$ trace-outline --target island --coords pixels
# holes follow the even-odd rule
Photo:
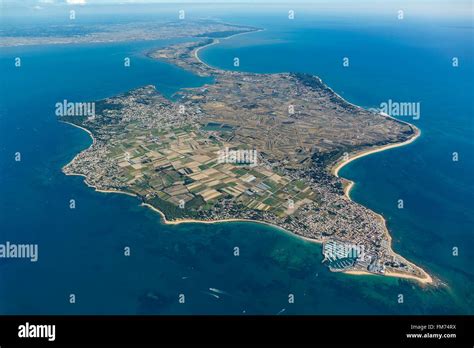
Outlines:
[[[207,22],[199,23],[199,29],[188,41],[147,52],[150,57],[169,63],[198,75],[212,78],[212,82],[201,87],[182,89],[168,100],[150,84],[123,94],[95,102],[95,115],[61,115],[59,119],[88,131],[93,139],[92,145],[78,155],[62,169],[68,175],[83,175],[86,183],[100,191],[125,193],[138,197],[143,204],[161,214],[165,223],[250,221],[271,225],[311,241],[323,243],[324,261],[331,271],[358,274],[375,274],[412,279],[424,284],[434,282],[428,273],[392,250],[392,241],[382,216],[351,200],[349,194],[352,183],[338,176],[339,169],[352,160],[371,153],[410,143],[420,135],[419,130],[412,125],[383,114],[367,110],[347,102],[324,83],[319,77],[303,73],[285,73],[265,74],[223,70],[207,65],[199,59],[199,50],[232,36],[254,32],[262,29]]]

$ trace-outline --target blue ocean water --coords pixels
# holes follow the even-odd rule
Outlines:
[[[421,119],[413,122],[422,130],[422,137],[411,145],[364,158],[345,167],[340,174],[357,182],[351,197],[386,216],[397,252],[422,266],[449,285],[441,288],[421,287],[411,281],[375,276],[354,276],[331,273],[322,265],[321,247],[269,227],[250,223],[164,226],[157,215],[129,196],[95,192],[82,183],[82,178],[63,176],[61,167],[91,143],[86,132],[56,121],[53,104],[64,99],[86,101],[107,97],[146,84],[153,84],[168,97],[180,88],[197,86],[210,82],[172,66],[145,58],[143,52],[172,41],[87,45],[3,48],[0,57],[2,76],[0,114],[0,167],[2,171],[0,178],[0,241],[39,243],[39,261],[9,260],[0,262],[0,313],[45,313],[267,314],[328,314],[472,313],[474,309],[472,259],[472,207],[473,189],[469,174],[473,173],[472,142],[472,26],[442,21],[400,23],[383,18],[305,19],[289,22],[270,16],[243,15],[233,17],[234,22],[264,27],[265,31],[232,38],[201,52],[201,57],[212,65],[232,69],[233,58],[239,56],[242,70],[260,72],[302,71],[317,74],[349,101],[371,108],[388,99],[421,102]],[[452,55],[460,58],[460,67],[455,69],[450,66]],[[132,57],[132,66],[128,70],[123,67],[123,57]],[[350,57],[350,69],[342,68],[341,57]],[[453,163],[450,156],[455,151],[460,153],[460,162]],[[14,57],[22,57],[21,69],[14,67]],[[208,288],[224,290],[217,299]],[[399,211],[396,201],[404,198],[405,208]],[[69,199],[76,199],[76,210],[69,209]],[[459,246],[459,257],[452,256],[452,246]],[[70,293],[76,294],[76,304],[68,303]],[[295,294],[295,304],[288,304],[288,294]],[[132,247],[128,258],[122,253],[125,246]],[[14,162],[15,152],[21,152],[22,161]],[[398,294],[404,294],[405,304],[397,303]],[[185,304],[178,303],[179,293],[185,295]],[[240,247],[240,256],[233,256],[234,246]]]

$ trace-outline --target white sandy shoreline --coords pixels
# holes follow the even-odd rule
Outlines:
[[[392,277],[399,278],[408,279],[417,281],[423,284],[430,284],[432,283],[432,279],[430,276],[422,278],[408,274],[404,273],[394,272],[385,272],[384,274],[380,274],[381,277],[382,276]],[[378,276],[379,274],[369,273],[371,272],[359,271],[345,271],[342,273],[353,275]]]
[[[211,40],[213,41],[208,44],[199,47],[194,50],[194,56],[197,61],[207,67],[214,70],[223,70],[218,68],[211,66],[200,59],[199,55],[199,51],[203,49],[217,44],[221,42],[220,40],[227,40],[234,37],[247,34],[259,32],[266,30],[264,29],[258,29],[256,30],[239,33],[223,38],[214,38]]]
[[[414,129],[416,134],[409,139],[403,142],[390,144],[370,149],[368,149],[358,152],[351,156],[346,160],[339,162],[331,169],[331,173],[337,177],[339,177],[339,171],[345,166],[353,161],[366,156],[391,149],[408,145],[412,143],[421,135],[421,131],[416,127],[410,124]],[[350,198],[350,191],[355,184],[354,182],[344,178],[349,184],[345,187],[344,192],[347,197]]]
[[[61,120],[59,121],[70,125],[71,125],[80,129],[86,132],[87,132],[90,137],[92,141],[92,144],[88,147],[90,148],[96,141],[92,133],[92,132],[85,128],[70,122],[65,121]],[[85,151],[84,149],[83,151]]]
[[[166,217],[162,211],[148,203],[142,203],[141,205],[146,207],[158,213],[162,218],[164,224],[171,225],[177,225],[189,223],[202,224],[214,224],[225,223],[238,222],[251,223],[269,226],[290,235],[290,236],[299,238],[309,242],[318,244],[322,244],[322,241],[317,240],[302,236],[291,232],[285,229],[280,226],[267,222],[258,220],[254,220],[238,218],[223,219],[213,220],[199,220],[186,218],[186,219],[167,220]]]

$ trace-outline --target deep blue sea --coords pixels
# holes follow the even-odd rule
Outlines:
[[[370,108],[388,100],[421,102],[420,120],[405,119],[421,129],[423,135],[413,144],[363,158],[345,167],[339,174],[356,182],[351,198],[385,216],[393,238],[395,250],[448,284],[440,288],[422,287],[412,281],[376,276],[355,276],[331,273],[322,263],[321,247],[272,228],[250,223],[166,226],[161,223],[159,215],[139,205],[138,200],[124,195],[98,193],[84,184],[81,177],[65,176],[60,168],[92,142],[85,132],[57,121],[54,112],[54,103],[62,101],[91,101],[111,96],[147,84],[154,84],[167,98],[181,88],[199,86],[210,81],[170,65],[147,58],[143,54],[149,49],[170,44],[174,41],[2,48],[0,52],[1,85],[0,122],[0,242],[39,244],[39,260],[35,264],[25,260],[0,260],[0,313],[5,314],[116,314],[407,314],[454,314],[474,312],[473,229],[474,168],[473,147],[473,23],[442,18],[408,18],[402,23],[395,18],[375,16],[336,16],[312,17],[308,13],[291,22],[269,14],[220,13],[219,19],[262,27],[266,31],[233,37],[202,51],[201,56],[208,64],[233,70],[233,57],[240,57],[240,70],[265,73],[295,71],[315,73],[348,101]],[[22,57],[22,68],[14,68],[14,57]],[[131,57],[131,68],[123,68],[123,57]],[[342,57],[350,57],[350,68],[342,67]],[[210,294],[209,287],[222,290],[218,298]],[[459,67],[452,68],[451,57],[459,57]],[[132,255],[125,257],[122,249],[128,245]],[[69,209],[69,199],[76,200],[76,209]],[[69,303],[69,294],[76,294],[76,304]],[[459,161],[452,162],[452,152],[459,153]],[[295,295],[295,304],[288,303],[288,294]],[[233,256],[234,246],[240,247],[240,256]],[[185,304],[178,303],[179,294],[185,294]],[[404,294],[405,303],[398,304],[398,294]],[[405,201],[403,210],[396,207],[399,199]],[[21,153],[21,162],[14,161],[16,151]],[[453,256],[452,247],[459,247],[459,256]]]

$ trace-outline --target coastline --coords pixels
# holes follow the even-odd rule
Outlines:
[[[241,219],[237,218],[214,220],[199,220],[186,218],[186,219],[167,220],[166,217],[162,211],[148,203],[141,203],[141,206],[144,206],[158,213],[162,218],[164,224],[171,225],[178,225],[187,223],[206,224],[215,224],[222,223],[237,222],[252,223],[264,225],[277,229],[293,237],[299,238],[309,242],[318,244],[322,244],[322,241],[317,240],[302,236],[291,232],[285,229],[280,226],[269,223],[264,221],[257,220]]]
[[[128,192],[116,190],[105,190],[97,188],[96,186],[91,184],[87,181],[87,177],[85,175],[78,173],[64,173],[64,170],[63,173],[67,176],[80,176],[84,178],[84,182],[87,186],[95,189],[95,191],[103,193],[116,193],[128,195],[133,197],[137,197],[137,195]],[[96,143],[96,140],[93,135],[92,132],[85,128],[70,122],[60,120],[60,122],[71,125],[84,131],[89,135],[92,141],[92,144],[86,149],[81,151],[81,152],[85,151],[91,147]],[[74,158],[68,163],[68,164],[74,161]]]
[[[409,124],[415,131],[415,135],[403,142],[389,144],[378,147],[363,150],[355,153],[346,160],[336,162],[331,169],[331,173],[335,176],[339,178],[339,171],[345,166],[353,161],[366,156],[391,149],[408,145],[412,143],[421,136],[421,130],[413,125]],[[355,184],[353,181],[343,178],[343,179],[347,181],[347,185],[344,189],[344,193],[347,198],[351,199],[350,195],[350,191]]]
[[[255,223],[265,225],[279,230],[293,237],[300,238],[311,243],[322,244],[322,241],[295,234],[279,226],[264,221],[244,219],[234,218],[230,219],[210,220],[182,219],[168,220],[163,212],[149,203],[142,202],[140,205],[146,207],[159,214],[162,219],[164,225],[178,225],[187,223],[206,224],[211,224],[235,222]],[[92,184],[87,181],[87,177],[83,174],[77,173],[63,173],[67,176],[80,176],[84,178],[84,182],[88,187],[93,188],[96,192],[122,194],[137,198],[139,198],[139,195],[128,192],[117,190],[103,190]],[[86,149],[81,151],[85,151],[93,145],[96,141],[92,133],[88,129],[66,121],[59,121],[71,125],[88,133],[92,140],[92,144]],[[72,163],[73,159],[68,163]]]
[[[291,232],[279,226],[264,221],[243,219],[233,219],[211,220],[213,221],[188,219],[167,220],[163,212],[157,208],[147,203],[142,202],[141,204],[160,214],[164,224],[173,225],[178,225],[184,223],[196,223],[209,224],[235,222],[248,222],[261,224],[276,228],[294,237],[300,238],[309,242],[321,244],[323,241],[309,238]],[[404,121],[399,120],[388,115],[384,115],[403,123],[409,124],[413,128],[415,132],[414,136],[403,142],[390,144],[357,152],[347,160],[335,163],[331,169],[331,173],[337,177],[340,169],[349,163],[359,158],[375,153],[398,147],[407,145],[415,141],[421,135],[421,131],[415,126]],[[408,274],[396,272],[388,272],[382,275],[415,280],[423,284],[433,283],[433,280],[429,274],[421,268],[408,261],[400,255],[399,255],[404,261],[422,271],[424,276],[420,277]],[[124,191],[114,190],[102,190],[87,182],[87,176],[77,173],[64,173],[67,175],[76,175],[84,177],[84,181],[86,185],[95,189],[95,191],[103,193],[116,193],[125,194],[134,197],[139,197],[138,195]],[[220,43],[220,39],[215,38],[211,43],[196,48],[193,53],[197,61],[209,68],[215,70],[220,70],[222,69],[212,67],[204,62],[199,58],[199,51],[204,48]],[[350,191],[355,183],[344,178],[349,183],[344,189],[344,195],[350,200]],[[356,275],[380,275],[378,274],[362,271],[345,271],[341,273]],[[88,148],[94,145],[96,141],[92,133],[87,129],[69,122],[61,121],[70,124],[87,132],[92,139],[92,143]],[[381,215],[374,212],[382,221],[391,246],[392,239],[386,225],[386,221]],[[232,37],[265,30],[266,29],[259,29],[257,30],[235,34],[221,39],[226,40]],[[348,102],[331,89],[333,93],[346,102],[360,109],[361,107]]]
[[[431,277],[427,274],[427,277],[422,278],[407,274],[403,273],[393,272],[387,272],[383,274],[380,274],[380,276],[384,276],[398,278],[414,280],[419,282],[423,284],[431,284],[433,281]],[[345,271],[341,273],[352,275],[356,275],[359,276],[359,275],[370,276],[379,276],[379,274],[369,273],[371,272],[359,271]]]
[[[91,147],[91,146],[95,144],[96,141],[92,133],[92,132],[85,128],[70,122],[65,121],[61,120],[59,120],[60,122],[71,125],[84,131],[87,132],[90,137],[92,141],[92,143],[86,150]],[[84,149],[83,151],[85,151]]]
[[[234,219],[206,220],[186,219],[168,220],[163,212],[150,204],[142,202],[140,205],[148,208],[157,213],[161,216],[163,224],[168,225],[178,225],[187,223],[206,224],[211,224],[235,222],[255,223],[265,225],[274,228],[291,236],[311,243],[322,244],[323,241],[310,238],[293,233],[279,226],[264,221],[243,219],[233,218]],[[354,160],[370,154],[386,150],[392,148],[406,145],[416,140],[419,134],[402,143],[393,144],[366,151],[355,156],[339,164],[336,169],[335,175],[338,177],[337,173],[343,166]],[[430,284],[434,282],[429,274],[421,268],[417,266],[423,273],[425,277],[419,277],[403,273],[393,272],[388,272],[380,275],[414,280],[422,284]],[[138,199],[138,195],[128,192],[116,190],[106,190],[100,189],[88,182],[85,175],[77,173],[65,173],[65,175],[72,176],[80,176],[84,178],[84,183],[89,187],[94,188],[95,191],[103,193],[113,193],[124,194]],[[340,273],[355,275],[379,275],[364,271],[345,271]],[[62,121],[67,124],[70,124],[78,128],[87,132],[91,138],[93,142],[88,148],[89,148],[95,143],[95,139],[90,131],[82,127],[68,122]],[[386,222],[382,215],[374,212],[382,221],[385,227],[386,232],[391,246],[392,238],[386,226]],[[413,264],[401,256],[403,260],[412,265]],[[350,188],[355,184],[350,180]],[[347,199],[351,199],[349,195]]]
[[[202,60],[201,60],[199,56],[199,52],[200,50],[217,44],[221,42],[220,39],[225,40],[227,40],[234,37],[247,34],[264,31],[266,30],[262,28],[256,30],[239,33],[223,38],[217,39],[219,38],[214,38],[211,43],[201,46],[195,49],[193,54],[196,60],[201,64],[211,69],[219,71],[222,69],[215,67],[214,67],[206,63]]]

